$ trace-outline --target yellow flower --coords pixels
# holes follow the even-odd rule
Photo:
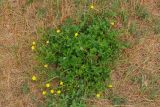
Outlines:
[[[109,23],[113,26],[116,24],[113,22]]]
[[[60,85],[63,85],[63,83],[64,82],[60,81]]]
[[[100,98],[101,95],[100,94],[96,94],[96,97],[99,98]]]
[[[32,46],[31,49],[34,50],[35,50],[35,46]]]
[[[108,88],[112,88],[113,87],[111,83],[110,85],[109,83]]]
[[[56,29],[58,30],[55,32],[60,33],[60,29]]]
[[[50,93],[53,94],[54,92],[53,88],[52,90],[51,88]]]
[[[59,90],[58,89],[57,94],[61,94],[61,91]]]
[[[75,37],[79,36],[78,35],[78,33],[75,33]]]
[[[92,5],[89,6],[91,7],[89,8],[94,9],[94,6]]]
[[[36,76],[33,75],[32,78],[33,81],[36,81],[37,80]]]
[[[43,90],[42,95],[46,95],[47,93],[48,92],[44,91]]]
[[[36,41],[35,43],[33,40],[32,45],[36,45]]]
[[[50,86],[49,82],[48,84],[47,82],[46,87],[49,88]]]
[[[46,44],[49,44],[49,41],[46,41]]]
[[[48,64],[45,64],[44,67],[47,68],[48,68]]]

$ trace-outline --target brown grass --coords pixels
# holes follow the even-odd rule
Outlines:
[[[36,35],[37,28],[41,28],[56,27],[63,21],[72,13],[70,8],[74,7],[71,5],[67,5],[70,3],[65,0],[63,1],[63,5],[59,6],[61,9],[62,16],[61,16],[60,20],[55,17],[55,14],[57,7],[56,7],[52,5],[56,2],[52,1],[44,2],[43,3],[38,1],[31,3],[33,4],[26,5],[26,0],[9,0],[4,2],[2,6],[0,8],[0,15],[2,16],[0,19],[0,50],[1,48],[0,55],[0,65],[1,69],[0,70],[2,74],[1,73],[0,80],[1,78],[0,87],[0,106],[5,107],[35,107],[37,104],[42,103],[41,99],[40,90],[36,89],[36,88],[30,81],[30,77],[34,70],[33,70],[36,63],[33,59],[33,55],[30,48],[31,46],[32,41],[34,41],[38,39],[38,35]],[[47,12],[45,16],[41,18],[41,19],[36,16],[36,13],[39,8],[46,8]],[[27,95],[23,94],[21,90],[22,86],[26,81],[29,85],[30,91]],[[34,99],[32,98],[35,97]]]
[[[30,50],[31,45],[32,41],[37,39],[38,37],[36,34],[37,28],[42,27],[44,28],[49,26],[53,26],[54,20],[53,14],[54,13],[50,14],[53,9],[54,8],[50,8],[47,15],[42,19],[38,19],[36,15],[36,11],[40,6],[52,7],[48,5],[50,4],[45,2],[42,6],[39,2],[36,2],[30,5],[25,5],[25,0],[11,0],[9,1],[5,1],[0,9],[1,15],[2,16],[0,20],[1,25],[0,26],[0,50],[1,48],[0,55],[0,64],[1,70],[0,68],[1,73],[0,80],[1,78],[0,87],[0,106],[3,107],[35,107],[36,103],[38,104],[38,103],[42,101],[37,98],[36,102],[31,99],[34,95],[35,96],[37,97],[37,91],[33,85],[31,85],[30,81],[29,83],[31,74],[33,71],[33,67],[36,63],[32,60],[33,56]],[[31,91],[32,92],[26,95],[23,94],[21,89],[22,85],[26,80],[29,84]],[[22,9],[23,5],[25,7],[23,11]]]
[[[160,75],[160,66],[159,68],[160,60],[159,61],[160,53],[160,39],[156,36],[147,36],[149,37],[141,38],[139,44],[136,45],[129,49],[125,50],[125,56],[123,56],[123,60],[120,60],[119,65],[113,72],[112,77],[114,85],[113,92],[123,97],[128,99],[128,104],[140,106],[144,106],[143,104],[147,103],[148,105],[146,106],[151,107],[156,107],[154,106],[150,106],[153,104],[157,105],[156,106],[160,104],[159,100],[160,96],[160,94],[156,95],[154,100],[151,100],[149,97],[151,93],[150,92],[155,89],[158,89],[159,89],[159,79],[158,79]],[[142,88],[144,88],[145,86],[146,89],[143,93]],[[135,82],[134,79],[140,79],[139,81]],[[158,94],[159,92],[159,90],[158,90]],[[154,84],[153,82],[154,80]]]
[[[145,5],[148,9],[150,13],[156,16],[159,16],[160,18],[160,9],[159,5],[160,1],[158,0],[144,0],[143,5]]]
[[[1,73],[0,78],[0,107],[36,107],[40,103],[44,103],[39,92],[40,90],[35,87],[30,81],[30,77],[34,70],[36,63],[33,59],[33,55],[30,50],[32,40],[36,40],[39,38],[36,34],[37,28],[42,27],[40,28],[56,27],[61,23],[68,17],[73,16],[75,6],[73,4],[70,0],[63,0],[61,6],[53,7],[54,1],[41,2],[37,1],[25,6],[26,0],[9,0],[4,2],[0,9],[0,58],[0,69]],[[137,39],[131,36],[128,36],[124,39],[135,43],[131,48],[125,50],[124,55],[117,65],[116,69],[112,71],[113,88],[113,92],[118,95],[128,99],[128,104],[132,107],[144,107],[142,106],[151,107],[156,107],[160,106],[160,94],[159,96],[160,83],[159,79],[160,75],[160,40],[158,36],[151,33],[148,35]],[[142,0],[141,3],[144,4],[153,15],[158,16],[160,15],[160,10],[157,6],[158,0]],[[108,105],[111,105],[111,102],[107,100],[91,100],[87,99],[86,101],[96,104],[96,107],[108,107]],[[36,13],[39,8],[47,8],[47,13],[41,19],[36,16]],[[26,94],[22,93],[21,87],[24,82],[28,82],[30,89],[30,93]],[[153,98],[155,99],[150,99],[150,94],[156,89],[158,89],[158,94]],[[61,16],[59,20],[55,14],[58,7],[61,11]],[[133,81],[135,79],[141,79],[137,82]],[[136,5],[132,0],[131,5]],[[142,88],[146,88],[146,90],[142,91]]]

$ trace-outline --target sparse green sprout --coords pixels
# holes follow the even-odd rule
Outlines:
[[[155,23],[153,28],[154,28],[155,35],[156,34],[160,34],[160,20],[157,20],[153,23]]]
[[[21,88],[23,93],[26,94],[28,94],[30,90],[29,87],[28,83],[26,82],[24,83],[23,83]]]
[[[45,16],[47,11],[46,10],[45,8],[39,8],[36,13],[37,17],[41,19],[41,18],[45,18],[43,17]]]
[[[149,14],[146,8],[141,5],[137,5],[135,9],[136,13],[137,16],[141,19],[147,19],[149,16]]]
[[[114,96],[112,99],[112,104],[115,105],[125,105],[127,102],[128,101],[124,98],[118,96]]]
[[[132,22],[129,26],[129,30],[128,28],[129,33],[135,35],[137,32],[137,26],[136,22]]]

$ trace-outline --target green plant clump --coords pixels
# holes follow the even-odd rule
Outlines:
[[[63,104],[67,107],[73,106],[77,107],[76,104],[81,104],[85,98],[95,97],[97,93],[102,93],[106,90],[107,83],[110,79],[111,66],[119,54],[121,47],[121,43],[118,38],[118,31],[112,26],[110,21],[102,17],[97,16],[99,15],[93,16],[86,15],[78,22],[73,21],[75,20],[69,19],[58,28],[59,29],[58,33],[56,29],[50,29],[44,32],[43,36],[39,44],[38,51],[38,58],[42,64],[49,64],[49,71],[45,71],[48,76],[52,76],[49,74],[54,74],[53,77],[48,77],[47,79],[51,78],[58,77],[58,80],[63,81],[63,86],[57,86],[56,90],[57,89],[61,90],[61,94],[57,97],[53,95],[49,97],[51,102],[56,101],[64,101],[60,104]],[[46,42],[48,39],[50,43],[46,44]],[[53,66],[50,65],[57,65]]]

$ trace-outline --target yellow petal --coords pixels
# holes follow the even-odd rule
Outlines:
[[[60,29],[56,29],[58,30],[55,32],[60,33]]]
[[[46,41],[47,44],[49,44],[49,41]]]
[[[35,50],[35,46],[32,46],[31,49],[34,50]]]
[[[89,8],[94,9],[94,6],[92,5],[89,6],[91,7]]]
[[[75,37],[79,36],[78,35],[78,33],[75,33]]]
[[[61,94],[61,91],[59,90],[58,89],[57,94]]]
[[[111,88],[113,87],[112,84],[109,84],[108,87]]]
[[[49,88],[50,86],[49,82],[48,84],[47,82],[46,87]]]
[[[37,80],[36,76],[32,76],[32,80],[35,81]]]
[[[32,42],[32,45],[36,45],[36,42]]]
[[[51,91],[50,89],[50,93],[53,94],[54,92],[53,88]]]
[[[48,68],[48,64],[45,64],[44,67],[47,68]]]
[[[44,91],[43,90],[42,95],[46,95],[47,93],[48,92]]]
[[[63,85],[63,82],[61,80],[60,85]]]
[[[99,98],[100,98],[100,94],[96,94],[96,97]]]
[[[111,22],[111,25],[114,26],[116,24],[113,22]]]

